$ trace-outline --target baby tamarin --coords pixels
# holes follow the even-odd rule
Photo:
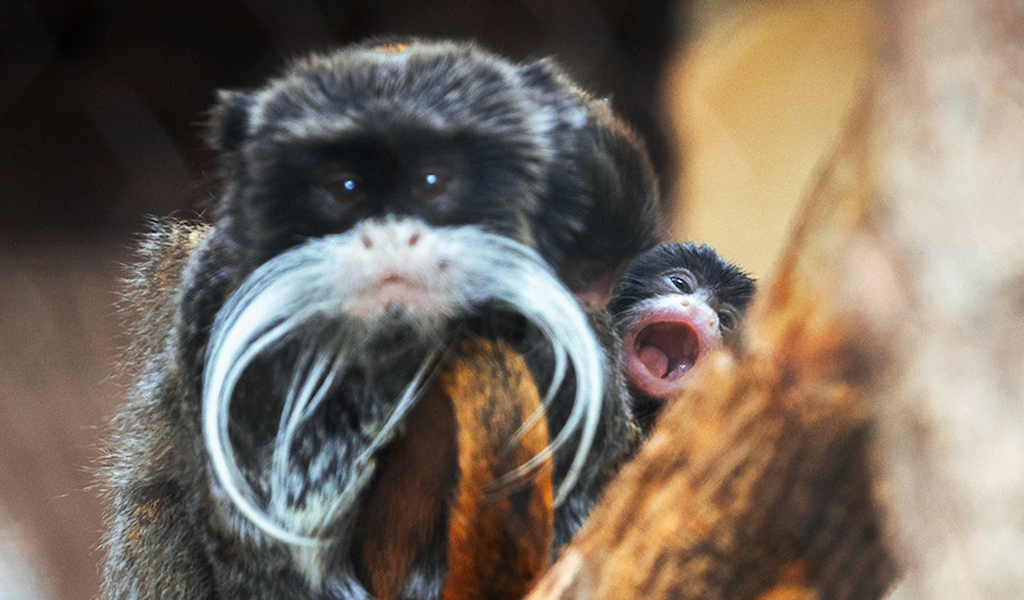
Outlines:
[[[622,362],[629,388],[634,397],[634,412],[641,427],[648,432],[667,398],[685,387],[688,373],[705,356],[723,345],[735,349],[740,321],[754,293],[754,280],[736,266],[724,260],[710,246],[687,243],[658,245],[633,260],[617,282],[609,307],[622,340]]]
[[[442,359],[460,339],[476,336],[499,340],[523,356],[545,399],[557,503],[553,548],[565,543],[586,516],[605,482],[634,443],[634,430],[607,314],[585,315],[576,299],[608,296],[603,286],[625,261],[656,242],[657,186],[645,152],[635,135],[600,101],[579,90],[550,60],[517,65],[466,43],[404,41],[358,45],[301,61],[257,91],[222,92],[209,129],[209,141],[219,155],[222,191],[213,203],[211,224],[160,223],[146,241],[126,299],[139,316],[126,362],[133,382],[118,421],[108,478],[112,499],[104,588],[107,599],[362,599],[371,597],[355,538],[370,539],[376,532],[361,517],[383,454],[414,424],[406,419]],[[397,594],[404,599],[436,599],[444,582],[447,522],[443,509]]]

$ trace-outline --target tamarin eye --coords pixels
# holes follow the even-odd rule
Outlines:
[[[685,294],[692,294],[694,291],[692,286],[689,281],[681,277],[677,276],[671,276],[669,279],[674,286],[681,292]]]
[[[720,329],[725,330],[731,330],[736,324],[736,318],[732,313],[723,311],[718,314],[719,320]]]
[[[349,204],[357,201],[362,197],[363,191],[363,185],[361,180],[357,175],[351,174],[344,174],[334,179],[329,188],[336,202],[340,204]]]
[[[443,171],[435,169],[429,169],[423,171],[413,185],[412,192],[415,197],[426,200],[432,199],[442,194],[447,190],[448,184],[448,177]]]

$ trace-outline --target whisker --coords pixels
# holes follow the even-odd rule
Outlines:
[[[474,294],[508,304],[538,327],[554,348],[556,377],[564,378],[566,356],[576,372],[576,394],[567,421],[546,449],[506,477],[513,479],[531,471],[548,459],[579,429],[580,439],[573,460],[557,491],[556,504],[562,503],[579,478],[596,433],[603,400],[604,356],[575,297],[557,279],[543,260],[532,249],[500,236],[486,234],[467,226],[451,232],[465,244],[466,268],[474,277]]]
[[[436,359],[440,352],[435,349],[424,360],[410,383],[405,387],[399,400],[379,432],[365,449],[354,460],[352,468],[357,474],[366,472],[365,477],[357,476],[337,495],[325,513],[332,517],[319,524],[318,530],[321,534],[331,525],[334,516],[341,514],[347,509],[354,505],[362,488],[361,484],[368,478],[373,455],[392,439],[397,426],[412,407],[422,396],[430,382],[436,377],[441,364]]]
[[[229,299],[214,322],[206,364],[203,399],[203,431],[213,475],[227,497],[248,520],[270,537],[319,552],[333,523],[350,511],[375,470],[375,455],[393,439],[400,424],[441,368],[460,315],[469,315],[478,306],[498,304],[521,315],[541,332],[553,352],[552,378],[544,394],[543,405],[549,407],[572,370],[575,377],[575,394],[565,422],[544,450],[494,483],[498,486],[510,485],[530,474],[579,432],[575,453],[557,491],[556,502],[560,504],[579,479],[597,429],[603,398],[604,356],[578,303],[537,253],[526,246],[473,226],[435,230],[441,242],[451,248],[452,297],[448,312],[433,319],[438,327],[424,327],[419,340],[426,354],[411,381],[404,386],[382,426],[375,426],[367,446],[348,458],[338,480],[316,490],[319,499],[311,506],[293,507],[286,492],[296,476],[291,458],[295,441],[346,372],[351,358],[361,352],[365,336],[342,336],[338,333],[355,321],[346,315],[355,284],[349,281],[346,260],[361,243],[355,232],[314,239],[279,255],[258,268]],[[314,345],[294,358],[293,373],[281,400],[282,410],[268,460],[266,508],[239,465],[229,435],[231,398],[237,385],[255,359],[270,354],[287,342]],[[548,411],[539,410],[530,415],[505,447],[510,450]],[[334,446],[322,452],[342,452]]]

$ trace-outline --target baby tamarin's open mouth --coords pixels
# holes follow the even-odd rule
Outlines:
[[[642,322],[632,329],[635,333],[624,339],[624,360],[632,393],[655,398],[664,398],[683,387],[687,376],[704,355],[721,346],[721,341],[716,324],[701,319],[702,314],[667,307],[651,311]]]
[[[700,346],[696,334],[688,324],[677,322],[659,322],[646,327],[637,335],[634,350],[638,359],[652,376],[667,381],[674,381],[685,375],[696,363]]]

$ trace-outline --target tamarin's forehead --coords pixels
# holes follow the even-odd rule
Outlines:
[[[518,84],[514,64],[478,49],[447,43],[422,43],[413,45],[393,45],[385,48],[404,48],[400,51],[359,47],[342,49],[330,54],[317,55],[298,62],[280,78],[272,79],[259,95],[266,101],[273,99],[290,100],[294,103],[330,106],[340,101],[355,106],[381,98],[389,99],[402,98],[439,107],[450,105],[461,108],[466,99],[482,98],[485,94],[508,90]]]
[[[677,269],[687,269],[701,280],[712,279],[719,275],[725,263],[712,248],[706,245],[697,245],[690,242],[675,244],[666,244],[655,247],[635,259],[628,269],[627,273],[640,277],[651,277]]]
[[[385,130],[389,127],[426,126],[439,131],[457,129],[497,133],[507,138],[510,131],[517,130],[527,139],[542,140],[557,124],[537,94],[523,93],[523,80],[513,63],[471,46],[449,42],[436,42],[349,48],[330,54],[315,56],[297,63],[282,77],[270,81],[266,87],[256,93],[253,109],[249,116],[249,131],[277,136],[304,137],[328,137],[351,130]],[[509,142],[521,142],[523,138],[516,135]]]

